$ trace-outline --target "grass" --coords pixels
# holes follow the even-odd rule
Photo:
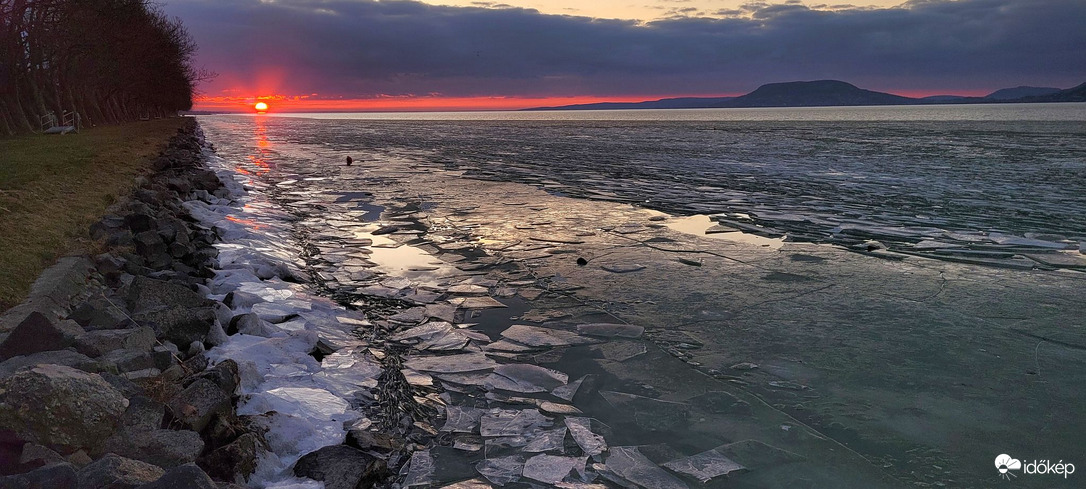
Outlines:
[[[171,136],[190,119],[174,118],[87,129],[78,134],[60,135],[34,135],[0,139],[0,312],[24,300],[31,284],[44,269],[66,254],[93,251],[97,246],[89,240],[89,226],[103,216],[107,207],[130,193],[135,184],[135,178],[148,170],[152,161],[165,146]]]

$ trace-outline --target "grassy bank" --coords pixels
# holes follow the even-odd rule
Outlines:
[[[36,277],[58,257],[71,252],[84,251],[94,247],[89,241],[88,227],[103,215],[106,208],[131,191],[136,177],[149,168],[153,159],[182,124],[192,123],[192,119],[175,118],[88,129],[72,135],[37,135],[0,139],[0,310],[4,310],[22,301]]]

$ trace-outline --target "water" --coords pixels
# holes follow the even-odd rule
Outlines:
[[[1078,414],[1086,385],[1086,276],[1078,244],[1085,241],[1086,105],[396,115],[334,114],[302,117],[203,116],[199,121],[221,157],[253,180],[253,190],[292,215],[293,236],[304,236],[307,264],[320,275],[320,293],[346,304],[359,304],[376,325],[398,310],[383,299],[439,300],[451,286],[478,286],[510,308],[460,310],[457,323],[494,341],[514,323],[575,331],[578,324],[616,321],[645,327],[644,337],[520,354],[485,350],[501,362],[536,364],[567,374],[594,376],[591,387],[572,401],[585,414],[611,427],[603,431],[610,446],[641,446],[655,465],[702,453],[729,453],[753,469],[713,480],[709,487],[989,487],[997,475],[991,460],[998,454],[1079,462],[1086,424]],[[498,397],[472,397],[461,385],[451,399],[468,405],[510,406]],[[846,247],[874,237],[893,251],[858,255]],[[1073,487],[1074,482],[1023,477],[1015,483],[1023,487]],[[715,222],[758,234],[703,232]],[[277,247],[303,244],[276,239]],[[463,455],[473,465],[481,455]]]
[[[1016,105],[783,109],[751,109],[425,114],[329,114],[265,119],[264,125],[294,144],[318,144],[330,150],[359,152],[377,160],[392,152],[464,169],[476,177],[532,183],[566,195],[630,202],[672,213],[719,215],[718,219],[752,224],[771,237],[789,233],[796,239],[849,244],[870,236],[905,247],[932,237],[961,244],[963,239],[948,238],[943,231],[969,234],[995,232],[1016,235],[1052,235],[1069,238],[1086,235],[1086,104]]]

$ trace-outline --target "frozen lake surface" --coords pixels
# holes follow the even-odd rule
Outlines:
[[[969,107],[917,116],[913,108],[795,113],[671,111],[660,115],[520,115],[415,116],[323,115],[311,118],[220,116],[199,119],[227,169],[247,177],[264,205],[239,209],[238,221],[274,228],[277,254],[309,273],[308,293],[330,298],[366,316],[357,333],[364,346],[406,345],[405,374],[422,398],[446,406],[435,415],[453,436],[428,438],[434,445],[405,466],[404,478],[440,486],[466,479],[663,486],[707,482],[710,487],[988,487],[998,475],[991,462],[999,454],[1069,461],[1082,452],[1086,345],[1082,241],[1086,241],[1086,127],[1081,104],[1053,108]],[[373,388],[373,352],[322,367],[364,364],[368,375],[341,376],[368,384],[357,388],[323,380],[300,387],[265,381],[278,391],[253,395],[275,400],[316,385],[333,394]],[[356,393],[335,413],[368,412]],[[1049,487],[1062,481],[1019,478],[1023,487]]]

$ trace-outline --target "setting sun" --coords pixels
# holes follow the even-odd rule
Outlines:
[[[264,102],[258,102],[254,105],[254,109],[259,112],[263,112],[268,110],[268,105]]]

